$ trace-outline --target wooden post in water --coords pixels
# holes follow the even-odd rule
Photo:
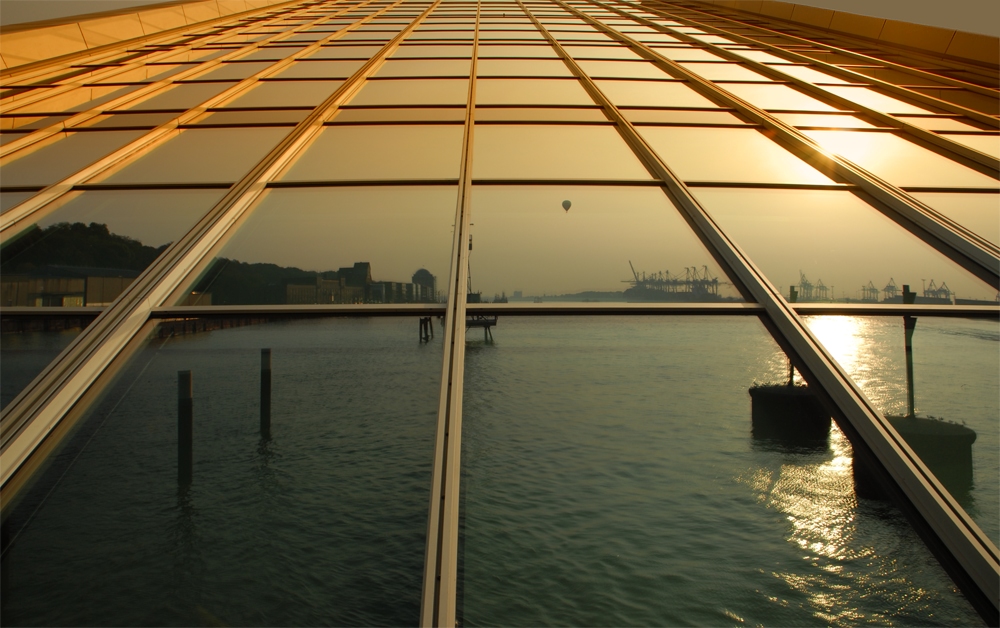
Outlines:
[[[265,439],[270,439],[271,435],[271,381],[272,377],[271,362],[271,349],[267,348],[261,350],[261,376],[260,399],[260,436]]]
[[[908,417],[915,417],[915,412],[914,377],[913,370],[912,340],[916,322],[916,318],[909,316],[903,316],[904,328],[907,387]],[[903,300],[904,304],[911,304],[915,303],[916,293],[910,292],[909,285],[903,284]]]
[[[193,476],[193,396],[192,375],[191,371],[178,371],[178,484],[183,487],[189,486],[192,482]]]

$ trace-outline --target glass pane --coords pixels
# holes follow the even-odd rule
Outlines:
[[[693,193],[729,236],[739,245],[782,293],[788,295],[790,286],[798,286],[798,302],[835,302],[900,303],[902,298],[890,286],[920,286],[924,280],[948,287],[929,302],[930,294],[917,298],[920,303],[951,303],[954,297],[995,302],[997,288],[986,284],[849,192],[813,190],[764,190],[693,188]]]
[[[715,104],[699,94],[685,84],[678,82],[650,81],[597,80],[596,84],[613,104],[617,106],[666,107],[683,107],[716,108]]]
[[[5,160],[0,168],[0,177],[4,186],[47,186],[73,174],[143,135],[145,131],[116,131],[84,132],[61,134],[62,139],[46,144],[19,157],[19,153],[15,153],[10,160]]]
[[[728,80],[767,82],[773,81],[772,80],[744,66],[734,63],[681,63],[682,66],[708,80]]]
[[[816,84],[831,84],[829,83],[840,84],[848,82],[830,74],[816,70],[810,67],[784,64],[779,68],[781,72],[796,78]]]
[[[431,108],[402,107],[398,108],[356,108],[344,107],[339,109],[331,122],[336,123],[377,122],[406,122],[410,121],[431,122],[463,122],[465,118],[465,107]]]
[[[566,64],[561,60],[542,60],[538,59],[530,60],[506,59],[479,59],[477,66],[477,72],[479,76],[550,76],[554,77],[563,76],[573,76]]]
[[[891,133],[876,132],[826,131],[803,131],[826,149],[843,156],[896,186],[933,187],[975,187],[998,188],[998,181]]]
[[[955,142],[967,146],[984,153],[1000,159],[1000,136],[987,134],[978,135],[960,134],[942,134],[942,136]]]
[[[747,124],[732,114],[721,111],[693,111],[662,109],[623,109],[622,113],[631,123],[659,123],[700,125],[704,124],[711,125],[743,125]]]
[[[617,78],[669,79],[672,77],[657,67],[653,63],[647,62],[594,61],[579,61],[580,66],[590,77]]]
[[[786,85],[768,84],[725,84],[720,86],[726,90],[762,109],[817,111],[837,111],[836,108],[798,91]]]
[[[545,178],[586,179],[651,179],[650,175],[634,155],[614,128],[605,126],[483,125],[476,127],[474,141],[473,176],[479,179],[536,179]]]
[[[234,83],[222,82],[218,83],[195,83],[178,85],[174,87],[162,90],[152,97],[132,105],[126,105],[124,109],[133,110],[164,110],[168,109],[187,110],[202,103],[234,85]]]
[[[290,132],[291,128],[221,128],[217,129],[188,129],[127,164],[104,178],[105,183],[138,183],[231,182],[239,180],[276,144]]]
[[[304,57],[306,59],[368,59],[381,50],[381,46],[331,46],[329,47],[324,47]],[[298,64],[292,64],[293,67]]]
[[[392,56],[393,59],[406,58],[435,57],[448,57],[471,58],[472,49],[472,45],[401,45]]]
[[[895,116],[912,125],[929,130],[936,131],[982,131],[979,128],[952,118],[943,117],[901,116]]]
[[[393,187],[298,188],[269,190],[238,229],[225,242],[204,269],[180,303],[198,305],[436,302],[446,297],[457,192],[454,187]]]
[[[856,128],[873,128],[875,126],[855,116],[840,114],[792,113],[774,113],[773,116],[789,124],[799,127]]]
[[[600,108],[564,108],[548,107],[544,108],[516,107],[505,107],[491,108],[487,106],[478,106],[475,112],[476,122],[517,120],[522,121],[562,121],[585,122],[608,122],[608,119]]]
[[[222,190],[144,190],[140,191],[91,191],[74,193],[54,211],[47,213],[6,241],[0,251],[2,274],[3,306],[102,306],[111,303],[171,243],[188,231],[223,194]]]
[[[558,56],[553,48],[548,45],[481,45],[478,49],[478,54],[479,58],[534,57],[557,58]]]
[[[296,78],[302,79],[311,78],[348,78],[364,65],[364,61],[298,61],[273,76],[276,78],[289,79]]]
[[[325,80],[321,81],[261,81],[235,99],[226,102],[223,106],[229,108],[282,107],[314,107],[318,105],[334,92],[344,82],[339,80]]]
[[[726,60],[719,56],[700,48],[669,47],[659,47],[655,49],[658,54],[666,58],[677,61],[712,61],[721,62]]]
[[[792,64],[797,62],[787,60],[761,50],[753,50],[731,49],[734,53],[745,58],[763,63],[776,64]]]
[[[259,110],[237,111],[211,111],[195,119],[191,124],[202,125],[237,125],[260,124],[281,124],[289,126],[293,126],[304,119],[310,114],[311,110]]]
[[[830,86],[823,89],[851,100],[869,108],[886,113],[934,113],[927,109],[910,104],[865,87],[847,86]]]
[[[469,258],[474,290],[485,300],[507,297],[514,301],[555,302],[609,301],[614,302],[707,302],[742,299],[660,188],[543,186],[513,187],[475,186],[472,197],[474,251]]]
[[[414,60],[401,60],[395,61],[391,60],[384,63],[374,76],[378,77],[437,76],[452,76],[469,77],[471,67],[471,60],[462,59],[454,60],[434,60],[430,61]]]
[[[81,325],[86,325],[92,317],[77,317],[52,321],[33,319],[29,322],[20,318],[4,319],[4,329],[0,351],[0,379],[4,383],[0,389],[0,409],[6,408],[51,361],[76,338],[82,330]],[[55,330],[45,330],[57,322],[63,329]],[[3,291],[6,298],[6,284]]]
[[[408,319],[312,320],[253,324],[261,319],[165,320],[83,418],[62,453],[73,465],[55,464],[6,522],[15,540],[4,554],[6,624],[129,625],[156,623],[179,625],[406,625],[418,622],[441,359],[441,342],[416,343],[417,320]],[[178,486],[178,371],[193,373],[192,483]],[[270,438],[260,438],[261,348],[272,349]]]
[[[1000,474],[997,461],[1000,450],[1000,330],[996,321],[924,317],[910,318],[916,323],[912,332],[912,384],[907,380],[906,336],[903,318],[845,317],[822,316],[805,318],[810,329],[932,471],[994,543],[1000,545]],[[910,416],[908,400],[910,385],[913,391],[915,416]]]
[[[117,113],[119,114],[97,116],[96,118],[85,122],[81,126],[97,128],[109,128],[138,127],[143,126],[152,128],[177,117],[177,113]]]
[[[304,49],[303,48],[294,46],[280,46],[278,47],[272,47],[260,48],[255,51],[238,58],[245,61],[281,60]]]
[[[272,65],[270,62],[240,62],[236,63],[224,63],[209,72],[193,77],[198,80],[209,80],[213,81],[224,80],[241,80],[257,73]]]
[[[935,193],[911,193],[912,196],[979,235],[1000,246],[1000,194],[982,194],[960,193],[953,194]]]
[[[476,84],[476,105],[507,104],[536,105],[591,105],[595,104],[577,79],[552,80],[540,79],[479,79]]]
[[[566,52],[575,59],[603,59],[636,60],[644,60],[640,56],[624,46],[571,46],[565,46]]]
[[[428,79],[418,80],[399,79],[395,80],[368,80],[359,92],[349,103],[353,106],[414,105],[465,105],[468,98],[468,79]]]
[[[463,560],[459,590],[463,625],[807,625],[854,624],[866,617],[903,625],[928,623],[975,624],[978,618],[897,509],[857,498],[852,486],[852,448],[841,432],[827,421],[825,439],[809,447],[754,436],[758,422],[768,418],[747,394],[756,383],[782,380],[788,362],[756,318],[500,318],[492,345],[470,342],[466,355],[462,447]]]
[[[52,112],[53,113],[85,111],[94,108],[140,88],[142,86],[130,85],[122,87],[111,86],[103,87],[83,87],[18,108],[4,111],[8,113]]]
[[[638,127],[639,131],[670,168],[686,181],[716,181],[830,184],[831,180],[756,130],[750,129],[709,129],[666,127]]]
[[[464,127],[460,125],[393,125],[387,126],[338,125],[325,128],[316,140],[280,179],[304,181],[444,178],[458,178]]]

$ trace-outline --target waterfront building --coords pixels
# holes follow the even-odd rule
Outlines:
[[[997,38],[785,3],[694,0],[201,0],[25,25],[0,31],[0,172],[2,621],[12,625],[443,625],[997,624],[1000,589],[1000,105]]]

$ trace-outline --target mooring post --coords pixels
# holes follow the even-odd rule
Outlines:
[[[913,369],[912,340],[917,318],[910,316],[904,316],[905,352],[906,364],[908,417],[915,417],[915,411],[914,378]],[[916,293],[910,292],[909,285],[903,284],[903,304],[911,304],[915,303]]]
[[[271,426],[271,381],[272,377],[271,362],[271,349],[266,348],[261,350],[261,371],[260,404],[260,434],[262,438],[269,439]]]
[[[193,391],[191,371],[178,371],[178,484],[185,487],[191,484],[193,476]]]

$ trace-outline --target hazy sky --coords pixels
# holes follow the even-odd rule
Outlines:
[[[797,0],[801,4],[855,13],[986,34],[1000,37],[1000,3],[995,0],[872,0]],[[0,25],[13,24],[159,3],[164,0],[0,0]]]

